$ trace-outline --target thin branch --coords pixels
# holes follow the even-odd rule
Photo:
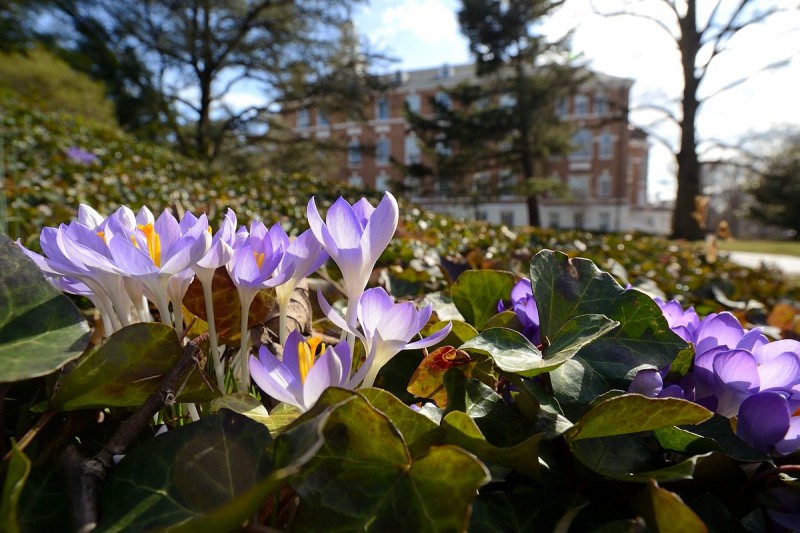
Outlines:
[[[791,56],[769,64],[746,76],[744,76],[725,85],[719,89],[701,99],[698,99],[698,104],[702,105],[705,102],[721,93],[732,89],[744,83],[753,77],[766,71],[772,70],[783,67],[789,64],[794,56],[800,55],[800,52],[796,52]]]
[[[642,13],[638,13],[631,11],[625,11],[603,12],[596,7],[593,0],[590,5],[594,14],[604,17],[610,18],[613,17],[633,17],[647,20],[654,23],[665,32],[666,32],[676,45],[677,48],[679,39],[678,39],[671,28],[662,20],[656,17]]]
[[[205,361],[199,345],[207,338],[207,333],[195,339],[185,346],[179,359],[162,380],[157,389],[135,413],[122,424],[102,449],[92,458],[84,458],[73,443],[67,446],[62,454],[61,462],[68,480],[72,516],[74,529],[80,533],[92,531],[96,527],[99,517],[98,505],[101,488],[108,471],[112,467],[112,456],[123,454],[136,438],[149,424],[154,416],[164,407],[174,404],[179,390],[194,369],[202,369]]]

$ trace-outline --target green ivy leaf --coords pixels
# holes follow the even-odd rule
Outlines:
[[[48,282],[37,266],[6,236],[0,234],[0,382],[6,383],[20,381],[49,374],[80,355],[87,346],[90,336],[88,324],[71,301]]]
[[[562,404],[585,404],[611,388],[626,389],[632,377],[631,370],[646,365],[661,368],[671,363],[680,351],[687,348],[687,344],[671,331],[658,305],[646,295],[636,290],[625,290],[608,273],[600,271],[591,261],[584,259],[571,259],[563,253],[543,250],[532,259],[530,269],[533,291],[539,312],[542,337],[554,339],[565,324],[576,316],[590,314],[603,315],[621,324],[616,330],[584,346],[577,355],[550,375],[554,392]]]
[[[432,444],[437,432],[438,426],[425,416],[416,412],[400,401],[397,397],[386,391],[375,388],[358,390],[358,395],[364,398],[376,409],[388,417],[403,437],[408,448],[413,451],[421,449],[427,449]]]
[[[623,394],[601,402],[591,408],[566,434],[567,440],[571,442],[576,440],[636,433],[675,425],[690,424],[698,424],[711,418],[713,413],[700,405],[686,400],[674,398],[651,398],[637,394]]]
[[[576,494],[567,494],[550,491],[540,491],[527,490],[516,492],[489,492],[479,494],[474,503],[469,531],[476,533],[503,533],[511,531],[522,533],[536,533],[544,531],[557,531],[562,518],[569,512],[584,505],[583,498]],[[536,501],[536,506],[530,503]]]
[[[453,302],[466,321],[480,331],[489,319],[497,313],[497,304],[499,300],[508,300],[515,281],[514,275],[508,272],[489,270],[467,270],[460,275],[452,285],[450,290]]]
[[[277,438],[275,445],[275,464],[282,465],[306,441],[320,434],[324,436],[324,445],[292,485],[302,498],[294,525],[297,531],[388,531],[403,523],[403,528],[412,531],[460,531],[466,528],[470,504],[478,488],[490,479],[485,467],[472,456],[453,446],[433,446],[425,455],[413,460],[394,424],[363,397],[353,396],[332,406],[305,424],[296,425]]]
[[[491,462],[518,472],[539,481],[542,481],[538,450],[543,434],[534,435],[511,447],[498,447],[487,442],[474,420],[465,413],[458,411],[454,411],[447,414],[440,425],[445,432],[444,442],[458,446],[474,454],[482,460]]]
[[[518,413],[508,406],[502,398],[492,389],[477,379],[467,377],[458,369],[450,369],[445,373],[444,380],[448,396],[448,407],[447,412],[458,411],[464,412],[472,419],[483,434],[488,442],[498,447],[510,447],[520,443],[533,434],[530,424]]]
[[[227,519],[241,525],[250,514],[232,516],[235,508],[241,511],[256,498],[247,491],[269,492],[283,475],[275,473],[266,451],[271,439],[266,427],[238,414],[224,410],[198,421],[167,432],[144,443],[129,452],[112,471],[104,484],[101,499],[101,521],[96,531],[146,531],[177,526],[199,518],[216,509],[221,513],[213,520]],[[238,497],[243,498],[237,503],[228,503]],[[283,466],[291,467],[293,462]]]
[[[0,506],[0,529],[5,532],[10,533],[16,533],[20,531],[18,517],[18,506],[22,492],[31,470],[31,462],[22,451],[17,448],[16,443],[12,443],[12,447],[9,461],[7,467]]]
[[[73,366],[65,370],[59,378],[50,405],[52,409],[63,411],[108,406],[128,407],[142,405],[157,388],[162,378],[179,359],[183,349],[173,328],[157,323],[137,323],[119,330],[101,344],[91,349]],[[209,386],[195,369],[178,399],[185,402],[206,401],[218,395],[216,388]]]
[[[302,413],[297,407],[284,403],[279,403],[269,412],[261,402],[249,394],[241,393],[234,393],[214,399],[209,406],[212,413],[224,408],[245,416],[267,427],[274,438],[281,430],[299,417]]]
[[[708,528],[692,509],[683,502],[679,496],[660,487],[654,481],[649,483],[642,491],[634,497],[633,502],[634,506],[644,518],[649,528],[658,533],[684,533],[689,531],[699,533],[707,532]]]
[[[706,453],[712,451],[719,451],[720,447],[711,439],[703,437],[687,430],[672,426],[653,430],[653,434],[660,444],[664,449],[687,455],[696,455]]]
[[[628,478],[637,473],[654,471],[663,468],[664,464],[660,459],[658,450],[651,449],[638,435],[620,435],[616,436],[574,441],[570,443],[570,448],[577,460],[590,469],[606,477],[614,479],[623,479]]]
[[[61,530],[69,520],[68,499],[65,498],[63,473],[56,463],[51,463],[32,470],[22,492],[18,506],[18,516],[20,529],[25,532],[48,532]]]
[[[476,351],[490,355],[498,367],[505,372],[523,375],[527,375],[534,370],[542,366],[542,352],[520,333],[514,330],[505,328],[492,328],[481,332],[478,336],[463,344],[459,349]]]
[[[532,405],[531,418],[535,419],[534,427],[535,431],[544,433],[546,438],[551,438],[563,434],[573,426],[572,422],[565,416],[557,400],[536,381],[519,378],[511,380],[520,392],[517,402],[521,409],[525,403],[523,399],[527,399]]]
[[[731,421],[722,415],[714,414],[714,417],[703,423],[690,428],[691,432],[696,434],[704,438],[711,439],[727,455],[736,460],[746,462],[758,462],[767,461],[771,458],[765,454],[754,449],[736,436],[731,425]]]

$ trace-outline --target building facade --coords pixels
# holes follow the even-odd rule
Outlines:
[[[479,219],[510,226],[527,224],[528,216],[525,198],[516,193],[517,185],[523,178],[515,169],[501,168],[465,175],[457,188],[450,180],[420,179],[406,176],[401,164],[408,165],[422,160],[423,153],[405,118],[405,107],[421,115],[433,115],[432,99],[448,105],[445,89],[475,79],[474,66],[469,64],[396,73],[392,90],[374,96],[363,121],[339,119],[309,107],[287,115],[295,133],[303,137],[323,141],[335,140],[347,147],[336,165],[326,171],[328,176],[354,185],[383,190],[402,189],[409,199],[426,208],[466,219]],[[586,229],[596,231],[641,231],[651,233],[668,233],[671,214],[668,209],[657,209],[647,204],[648,139],[642,131],[632,128],[626,117],[632,80],[596,74],[574,94],[559,101],[556,113],[574,126],[573,151],[568,156],[551,158],[544,166],[547,176],[561,181],[570,192],[566,197],[544,196],[540,202],[540,220],[545,227]]]

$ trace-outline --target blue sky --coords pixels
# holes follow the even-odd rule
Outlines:
[[[734,89],[717,95],[702,107],[697,130],[702,138],[734,143],[747,136],[791,125],[800,126],[800,105],[796,102],[800,89],[800,11],[776,17],[770,24],[745,30],[731,42],[731,51],[717,57],[700,94],[710,94],[744,74],[748,74],[777,59],[791,57],[791,63],[785,68],[760,74]],[[673,42],[655,23],[633,18],[604,18],[593,14],[588,0],[568,0],[563,8],[544,25],[545,32],[554,39],[573,29],[573,51],[582,55],[592,68],[610,74],[634,79],[633,105],[652,102],[674,109],[682,86],[678,51]],[[466,42],[459,32],[456,15],[459,0],[373,0],[357,9],[355,20],[357,29],[376,48],[398,59],[391,70],[433,67],[446,63],[456,64],[470,61]],[[667,199],[674,195],[674,163],[669,149],[657,141],[652,142],[650,171],[650,199]],[[677,141],[678,129],[666,122],[653,125],[661,116],[643,110],[632,114],[634,124],[652,127],[657,134],[673,142]],[[621,0],[603,0],[594,4],[610,9]],[[664,14],[656,8],[645,14],[661,18]],[[793,5],[795,0],[775,0],[785,5]],[[650,5],[663,7],[665,3],[654,0]],[[699,3],[709,7],[714,4],[709,1]]]

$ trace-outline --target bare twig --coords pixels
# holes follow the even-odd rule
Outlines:
[[[194,369],[201,369],[204,365],[202,352],[199,346],[206,339],[204,334],[186,345],[180,358],[162,380],[157,389],[136,412],[121,425],[112,437],[96,455],[90,458],[84,458],[73,443],[67,447],[62,454],[61,461],[70,487],[71,513],[75,531],[82,533],[90,532],[96,527],[99,517],[98,500],[103,481],[112,465],[112,456],[123,454],[143,429],[147,427],[155,414],[164,407],[174,404],[179,389]]]

